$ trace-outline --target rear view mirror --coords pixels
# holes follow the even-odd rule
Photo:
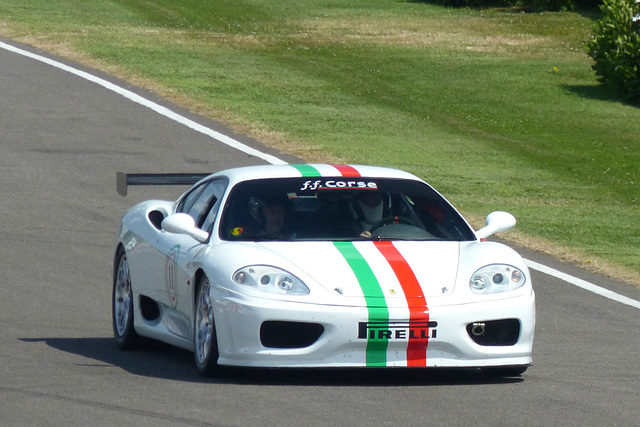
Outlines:
[[[162,221],[162,229],[167,232],[177,234],[182,234],[187,235],[202,243],[206,241],[209,237],[210,234],[196,227],[194,219],[190,215],[183,213],[176,213],[169,216]]]

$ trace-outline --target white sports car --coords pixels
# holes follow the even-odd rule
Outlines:
[[[515,218],[504,211],[489,214],[486,226],[476,232],[444,198],[421,179],[403,171],[372,166],[308,164],[242,167],[211,174],[118,174],[118,191],[125,196],[128,185],[193,184],[176,202],[153,200],[137,204],[123,216],[115,250],[113,292],[113,327],[116,343],[123,349],[140,345],[144,336],[194,351],[197,368],[204,374],[213,374],[223,365],[259,367],[474,367],[498,375],[521,375],[531,363],[535,320],[535,297],[528,268],[517,252],[502,244],[484,240],[492,234],[515,226]]]

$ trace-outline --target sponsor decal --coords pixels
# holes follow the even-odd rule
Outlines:
[[[433,321],[413,322],[407,322],[396,321],[387,323],[381,322],[358,322],[358,339],[369,339],[374,340],[379,339],[408,341],[409,340],[420,340],[425,341],[429,339],[437,338],[437,322]]]
[[[165,280],[168,293],[169,297],[171,303],[174,308],[177,306],[177,261],[180,249],[180,245],[175,245],[169,252],[166,258],[165,267]]]
[[[134,249],[137,244],[137,241],[135,237],[131,237],[131,238],[127,244],[126,243],[125,250],[128,252]]]
[[[302,191],[314,191],[320,189],[324,190],[333,189],[333,190],[348,189],[377,190],[377,185],[375,182],[363,180],[351,179],[361,177],[360,173],[353,167],[348,165],[330,165],[339,173],[341,177],[329,177],[329,174],[325,174],[326,178],[322,178],[323,174],[314,166],[306,164],[294,164],[289,166],[291,166],[298,170],[302,177],[317,178],[306,181],[299,190]]]
[[[314,191],[319,189],[324,190],[358,189],[363,190],[377,190],[377,183],[370,181],[342,180],[344,179],[320,179],[315,181],[311,180],[305,181],[299,191]]]
[[[234,227],[230,232],[231,235],[235,237],[240,235],[244,233],[244,228],[240,227]]]

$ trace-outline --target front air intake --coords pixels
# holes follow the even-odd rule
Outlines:
[[[467,325],[466,329],[471,339],[477,344],[483,346],[511,346],[517,343],[520,333],[520,322],[516,319],[504,319],[502,320],[484,321],[471,323]]]
[[[318,340],[324,331],[324,327],[321,324],[296,322],[274,321],[267,321],[261,324],[260,333],[260,339],[263,346],[271,348],[302,348],[310,346]]]

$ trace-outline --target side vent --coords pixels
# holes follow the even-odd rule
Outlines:
[[[157,210],[153,210],[148,213],[148,217],[149,221],[153,224],[156,229],[161,230],[162,228],[161,224],[165,217],[163,213],[162,212]]]
[[[143,318],[148,321],[152,321],[157,319],[160,315],[160,310],[158,305],[153,299],[143,295],[140,295],[140,307]]]

